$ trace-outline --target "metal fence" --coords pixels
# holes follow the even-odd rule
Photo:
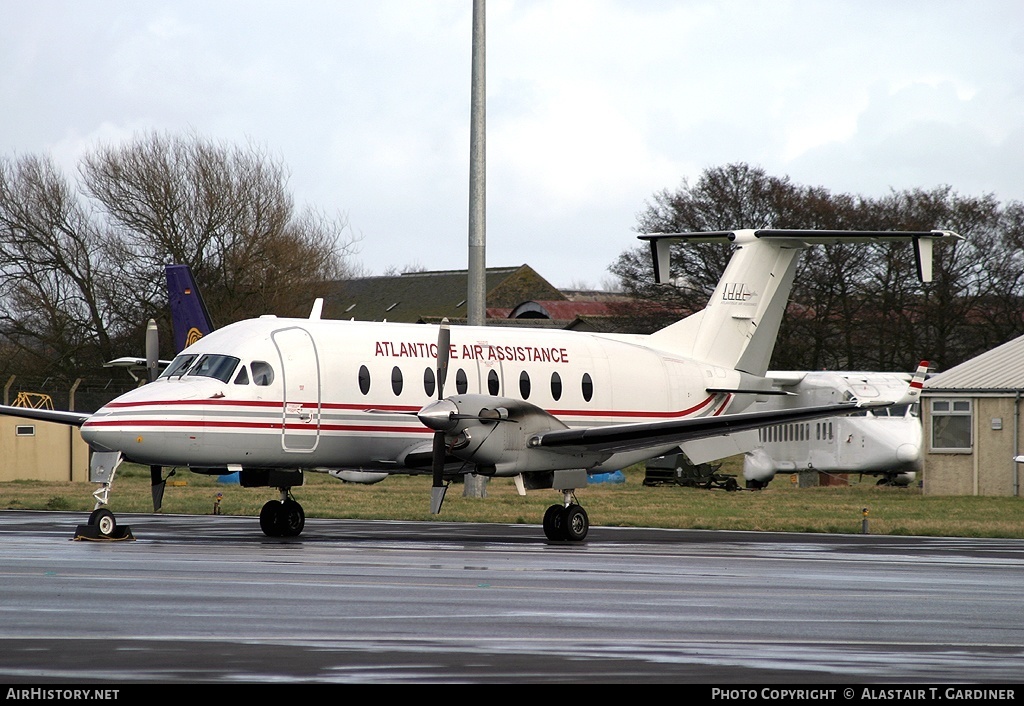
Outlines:
[[[125,373],[120,371],[107,377],[86,377],[74,379],[59,377],[24,377],[13,375],[4,381],[3,404],[10,405],[31,406],[91,413],[116,397],[139,385]]]

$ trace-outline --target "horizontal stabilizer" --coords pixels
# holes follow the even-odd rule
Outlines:
[[[758,239],[769,240],[785,247],[803,248],[817,244],[880,242],[891,240],[910,240],[914,244],[918,274],[922,281],[929,282],[932,278],[932,247],[935,240],[946,238],[963,239],[959,234],[944,230],[916,231],[860,231],[838,230],[772,229],[745,229],[747,230],[645,234],[638,237],[650,243],[654,263],[655,281],[659,283],[667,282],[669,278],[669,249],[672,241],[684,241],[693,243],[714,242],[735,243],[739,244],[753,242]]]

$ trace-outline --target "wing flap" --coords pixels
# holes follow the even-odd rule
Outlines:
[[[854,403],[843,403],[835,405],[817,406],[785,410],[778,410],[663,421],[549,431],[530,437],[529,447],[576,452],[581,451],[614,453],[644,449],[723,435],[783,423],[845,415],[866,407],[887,405],[858,405]]]

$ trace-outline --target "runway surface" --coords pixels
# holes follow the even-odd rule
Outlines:
[[[75,527],[86,520],[80,513],[0,511],[0,684],[403,683],[682,683],[731,686],[739,684],[1020,684],[1024,668],[1024,541],[972,539],[593,528],[584,544],[549,543],[539,526],[309,519],[300,538],[270,539],[262,535],[255,517],[127,515],[118,518],[135,536],[134,541],[72,541]]]

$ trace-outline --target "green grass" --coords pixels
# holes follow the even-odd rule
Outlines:
[[[593,526],[618,526],[861,534],[865,508],[870,534],[1024,538],[1024,499],[1015,497],[926,496],[917,488],[876,487],[874,479],[851,476],[849,486],[796,487],[787,475],[780,475],[765,490],[732,492],[675,486],[643,486],[644,470],[640,466],[626,469],[624,484],[592,484],[577,491],[577,498],[587,511]],[[487,498],[463,498],[461,485],[450,486],[440,517],[429,514],[430,477],[395,476],[375,485],[346,484],[323,474],[307,473],[305,485],[292,490],[309,517],[333,518],[464,521],[539,525],[546,506],[560,501],[561,494],[551,490],[536,490],[519,497],[511,479],[492,479],[487,486]],[[247,488],[218,482],[216,478],[180,471],[170,479],[163,498],[163,514],[214,514],[257,516],[264,502],[278,496],[274,488]],[[14,481],[0,484],[0,509],[89,511],[93,508],[94,483]],[[153,511],[148,468],[125,464],[119,469],[110,494],[110,508],[116,513],[147,513]],[[743,475],[731,460],[720,471]]]

